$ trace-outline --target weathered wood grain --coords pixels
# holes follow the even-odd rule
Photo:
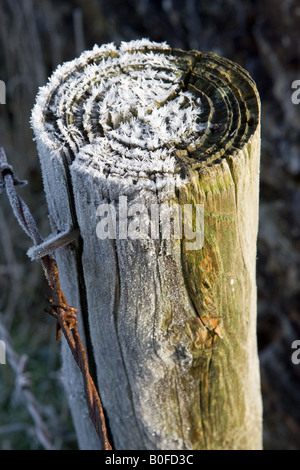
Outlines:
[[[69,304],[80,307],[82,331],[98,383],[116,449],[260,449],[262,418],[259,372],[256,341],[256,284],[255,277],[260,145],[260,104],[255,84],[246,72],[236,64],[212,54],[174,50],[163,44],[155,44],[144,40],[121,45],[118,50],[113,44],[86,52],[77,60],[63,65],[40,92],[32,117],[49,209],[54,231],[63,231],[78,225],[82,236],[78,243],[59,250],[56,254],[63,288]],[[137,238],[126,237],[122,231],[125,223],[143,225],[132,204],[142,204],[146,209],[145,217],[151,213],[151,206],[202,204],[204,209],[204,244],[198,249],[192,249],[185,232],[183,238],[164,238],[165,226],[161,215],[159,232],[149,231],[142,236],[130,226]],[[98,448],[94,432],[90,425],[81,390],[81,380],[64,346],[63,351],[63,370],[72,413],[81,448]],[[99,239],[99,207],[109,203],[116,215],[116,238]],[[125,197],[130,215],[127,221],[119,218],[120,196]]]

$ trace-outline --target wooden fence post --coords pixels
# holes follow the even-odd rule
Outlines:
[[[32,116],[32,123],[40,159],[52,226],[54,233],[80,227],[79,241],[56,251],[62,287],[68,302],[80,311],[80,329],[84,335],[92,372],[97,379],[115,449],[260,449],[262,445],[262,412],[256,336],[256,282],[255,277],[260,145],[260,110],[259,97],[254,82],[239,65],[210,53],[175,50],[166,45],[140,40],[122,44],[119,48],[111,44],[85,51],[78,59],[60,66],[45,87],[40,90]],[[81,448],[99,448],[84,403],[81,379],[64,344],[63,347],[63,375]]]

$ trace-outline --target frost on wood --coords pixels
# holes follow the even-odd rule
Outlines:
[[[174,174],[175,164],[174,151],[176,147],[194,142],[195,136],[199,136],[205,127],[200,121],[201,111],[199,104],[200,99],[185,89],[183,80],[187,71],[178,67],[186,67],[179,58],[170,54],[171,50],[166,45],[151,43],[145,39],[122,44],[119,51],[111,44],[100,48],[95,46],[92,52],[86,52],[79,58],[58,68],[52,77],[49,84],[41,90],[32,115],[32,123],[37,138],[54,150],[66,147],[76,154],[88,143],[97,145],[97,154],[99,161],[111,173],[119,173],[122,168],[133,167],[135,171],[147,174],[158,172]],[[47,118],[45,122],[45,104],[47,108]],[[98,159],[93,159],[96,166]],[[195,59],[191,55],[190,62]]]
[[[39,93],[32,115],[32,124],[40,157],[53,232],[62,233],[79,226],[81,239],[56,251],[62,284],[67,300],[81,311],[81,324],[90,358],[95,362],[95,372],[115,447],[121,449],[252,449],[261,447],[261,408],[256,340],[256,301],[255,268],[258,204],[258,183],[260,142],[259,101],[255,85],[247,73],[236,64],[212,54],[171,49],[167,44],[142,39],[119,45],[108,44],[83,53],[80,57],[59,67]],[[205,204],[204,248],[190,252],[184,239],[164,239],[161,219],[158,238],[98,239],[97,234],[97,209],[101,203],[112,204],[119,224],[120,196],[127,196],[129,223],[134,218],[130,210],[136,203],[148,207],[166,204]],[[63,354],[67,390],[81,448],[98,448],[82,402],[81,381],[65,348]]]

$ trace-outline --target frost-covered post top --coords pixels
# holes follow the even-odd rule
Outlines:
[[[165,43],[157,43],[142,39],[121,44],[119,48],[113,44],[94,46],[93,50],[84,52],[80,57],[57,68],[46,86],[40,89],[32,115],[32,125],[36,139],[48,148],[53,155],[57,152],[67,154],[72,161],[86,167],[86,171],[100,177],[123,177],[129,184],[137,178],[145,178],[156,181],[157,177],[181,181],[187,177],[186,165],[200,169],[208,162],[219,161],[233,147],[237,148],[245,142],[250,125],[252,133],[257,125],[257,99],[250,103],[253,96],[253,84],[249,76],[237,66],[212,54],[204,55],[196,51],[174,50]],[[232,84],[233,73],[240,82],[239,92]],[[253,112],[244,106],[245,99],[253,108]]]

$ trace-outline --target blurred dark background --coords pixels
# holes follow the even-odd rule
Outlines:
[[[300,365],[294,365],[291,360],[293,340],[300,339],[300,133],[300,105],[292,104],[292,82],[300,78],[300,3],[296,0],[246,0],[239,2],[232,0],[140,0],[0,0],[0,79],[6,83],[6,105],[0,105],[0,143],[4,148],[19,177],[29,181],[29,185],[19,191],[30,207],[44,237],[50,232],[38,158],[29,121],[36,94],[58,64],[74,58],[95,44],[124,41],[145,37],[155,41],[166,41],[173,47],[211,51],[235,61],[247,69],[257,83],[262,103],[262,143],[260,197],[260,220],[257,261],[258,301],[258,337],[264,410],[264,449],[300,449]],[[40,266],[27,260],[26,253],[31,244],[13,218],[5,196],[0,195],[0,323],[11,336],[11,346],[20,357],[16,373],[8,366],[0,365],[0,449],[43,449],[30,413],[20,393],[20,378],[24,381],[24,373],[31,375],[30,388],[39,405],[38,409],[54,446],[59,449],[76,449],[76,440],[60,380],[60,365],[59,346],[55,341],[55,325],[44,313],[47,289]]]

